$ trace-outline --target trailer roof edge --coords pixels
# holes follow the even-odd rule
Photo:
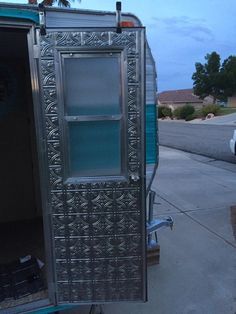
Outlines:
[[[46,6],[46,11],[62,12],[73,13],[85,14],[98,15],[114,15],[117,13],[115,12],[109,11],[91,10],[87,9],[71,8],[66,8],[54,7]],[[0,9],[3,8],[22,9],[34,11],[38,11],[38,7],[37,5],[19,4],[2,2],[1,4],[0,2]],[[139,25],[139,26],[143,26],[141,21],[135,14],[127,12],[122,12],[122,16],[124,16],[132,18],[136,20]]]

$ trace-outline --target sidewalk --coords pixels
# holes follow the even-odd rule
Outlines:
[[[201,118],[197,118],[193,120],[189,121],[182,119],[175,120],[167,119],[162,120],[161,118],[158,119],[159,121],[170,122],[168,123],[177,122],[191,124],[197,124],[218,125],[235,126],[236,129],[236,113],[231,113],[233,114],[229,114],[222,116],[216,116],[212,118],[203,120]]]
[[[159,217],[169,215],[173,216],[175,223],[173,231],[165,229],[159,231],[159,240],[161,247],[161,258],[160,265],[153,266],[148,269],[148,293],[149,301],[144,304],[121,303],[106,305],[104,307],[105,314],[234,314],[236,310],[236,241],[233,234],[231,211],[231,206],[236,204],[236,165],[218,162],[216,163],[211,159],[167,148],[160,147],[160,165],[152,188],[157,192],[155,207],[155,215]]]
[[[230,114],[222,116],[217,116],[213,118],[204,120],[198,119],[194,119],[196,120],[189,121],[189,123],[200,124],[205,124],[222,125],[232,125],[236,127],[236,113],[231,113],[233,114]]]

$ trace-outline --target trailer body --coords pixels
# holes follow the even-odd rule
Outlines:
[[[0,219],[2,225],[17,226],[24,233],[37,222],[40,235],[32,235],[36,240],[45,239],[41,254],[29,246],[28,254],[42,258],[47,267],[43,276],[46,283],[44,288],[34,294],[33,301],[29,302],[31,295],[26,288],[25,302],[19,299],[11,303],[11,296],[0,304],[0,308],[9,313],[21,313],[29,311],[54,311],[81,304],[91,304],[126,301],[147,301],[146,280],[146,201],[158,163],[157,123],[156,114],[156,79],[155,64],[145,36],[145,29],[133,14],[123,14],[123,19],[131,21],[134,26],[117,32],[115,13],[52,8],[40,9],[35,6],[0,4],[0,39],[3,44],[0,53],[0,82],[2,109],[0,116],[5,142],[4,153],[0,162],[4,166],[7,180],[1,185],[0,193],[3,198],[3,209]],[[9,248],[17,239],[17,233],[9,232]],[[11,253],[8,258],[0,260],[1,265],[12,259]],[[17,139],[17,143],[12,143],[13,132]],[[27,246],[22,242],[23,252]]]

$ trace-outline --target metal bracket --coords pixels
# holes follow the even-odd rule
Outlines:
[[[173,227],[173,221],[172,217],[168,216],[168,217],[161,219],[153,219],[151,222],[147,223],[147,235],[151,235],[150,234],[157,231],[157,229],[158,229],[164,226],[169,227],[172,229]]]
[[[45,36],[46,34],[46,13],[44,5],[41,2],[38,6],[39,14],[39,19],[40,31],[40,35]]]
[[[121,2],[116,2],[116,22],[117,26],[116,31],[118,33],[122,33],[121,22],[121,9],[122,5]]]
[[[102,305],[93,304],[90,309],[90,310],[89,314],[105,314],[105,312],[103,310]]]
[[[148,240],[148,247],[150,247],[154,245],[154,243],[152,239],[152,235],[154,232],[156,240],[155,242],[157,245],[158,241],[157,234],[157,230],[162,227],[170,227],[172,230],[174,222],[171,216],[168,216],[164,218],[158,219],[153,219],[153,207],[156,193],[155,192],[151,190],[149,194],[149,209],[148,207],[149,212],[148,217],[148,221],[146,224],[146,232]]]

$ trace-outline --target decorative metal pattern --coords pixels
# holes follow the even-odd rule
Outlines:
[[[54,60],[42,60],[41,64],[41,68],[43,80],[43,86],[55,86],[55,79],[54,64]]]
[[[115,33],[116,32],[111,33],[111,45],[116,46],[125,47],[129,56],[136,55],[138,55],[139,51],[138,47],[140,43],[139,40],[141,38],[138,38],[140,34],[136,31],[126,31],[121,34]]]
[[[122,182],[104,182],[77,184],[64,184],[63,179],[63,154],[61,144],[63,137],[60,130],[60,119],[58,113],[62,109],[58,107],[57,78],[54,56],[57,50],[68,48],[68,52],[72,49],[105,49],[116,48],[123,49],[127,55],[127,70],[128,92],[127,106],[128,114],[128,170],[130,179],[133,175],[142,176],[141,165],[144,160],[141,148],[141,125],[142,105],[140,93],[141,87],[138,79],[141,67],[140,52],[142,29],[135,29],[118,34],[112,31],[48,31],[46,36],[40,39],[41,53],[41,60],[42,96],[44,103],[44,110],[46,126],[46,138],[50,185],[50,199],[55,252],[55,267],[58,297],[58,302],[89,302],[94,303],[100,301],[145,300],[145,239],[145,221],[143,193],[144,187],[141,180]]]
[[[83,32],[82,35],[82,42],[84,46],[93,47],[107,47],[109,42],[109,33],[107,32]]]
[[[46,57],[53,58],[54,52],[54,33],[47,33],[46,36],[43,37],[43,41],[41,47],[41,57],[44,58],[48,58]]]
[[[79,32],[58,32],[56,33],[55,34],[55,45],[58,46],[62,47],[65,46],[70,46],[74,47],[81,46],[81,33]]]
[[[138,75],[137,67],[136,58],[129,58],[128,63],[128,83],[138,83],[137,79]]]

